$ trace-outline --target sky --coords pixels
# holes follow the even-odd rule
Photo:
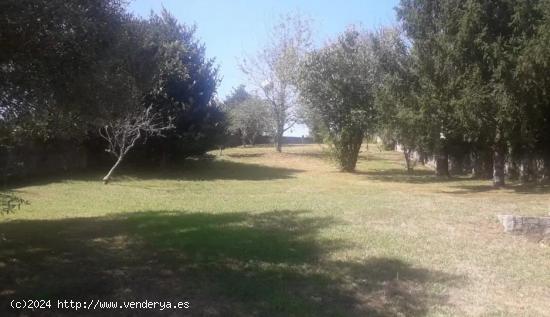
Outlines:
[[[239,62],[243,57],[253,55],[264,45],[270,28],[282,14],[297,12],[312,19],[312,25],[314,42],[319,45],[328,39],[334,38],[352,24],[359,25],[368,29],[373,29],[383,25],[390,25],[396,23],[394,7],[398,4],[398,0],[293,0],[161,0],[132,0],[128,10],[139,16],[147,17],[152,10],[158,12],[164,7],[174,15],[181,23],[197,25],[197,37],[205,44],[207,57],[215,59],[220,68],[221,81],[218,91],[218,96],[222,99],[231,92],[233,88],[243,84],[247,84],[247,78],[239,69]],[[296,136],[307,135],[307,128],[302,125],[298,125],[286,134]]]

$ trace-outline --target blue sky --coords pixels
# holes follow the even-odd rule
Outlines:
[[[151,10],[158,12],[163,6],[167,9],[182,23],[198,25],[197,34],[201,41],[205,43],[207,56],[215,58],[220,67],[220,72],[222,79],[217,93],[222,99],[235,87],[242,83],[246,84],[246,78],[240,71],[238,67],[239,61],[243,56],[253,54],[260,49],[265,42],[267,32],[281,14],[298,11],[302,14],[313,19],[313,31],[315,43],[321,43],[329,38],[333,38],[351,24],[357,24],[367,28],[374,28],[395,23],[395,13],[393,8],[397,5],[398,0],[345,0],[341,1],[333,0],[307,0],[303,1],[281,0],[165,0],[161,1],[149,0],[133,0],[129,6],[130,11],[142,16],[148,16]],[[288,134],[297,136],[308,133],[304,126],[299,126]]]

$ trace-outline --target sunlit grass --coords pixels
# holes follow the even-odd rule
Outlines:
[[[100,172],[34,182],[11,189],[31,204],[0,218],[0,297],[2,301],[17,296],[92,296],[108,298],[165,298],[188,297],[194,305],[190,313],[201,316],[205,311],[226,315],[362,316],[367,315],[411,316],[472,315],[537,316],[550,315],[550,248],[521,237],[502,234],[496,219],[499,213],[547,215],[550,210],[550,190],[543,187],[526,187],[514,184],[505,189],[493,190],[487,180],[471,180],[466,177],[438,180],[427,167],[418,166],[413,174],[406,174],[402,154],[395,152],[381,152],[374,146],[362,152],[356,174],[339,173],[319,145],[286,147],[281,155],[269,147],[226,149],[221,156],[213,150],[213,159],[191,160],[169,170],[121,171],[109,185],[102,185]]]

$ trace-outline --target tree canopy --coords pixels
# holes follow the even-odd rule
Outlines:
[[[318,116],[326,129],[329,140],[334,148],[334,153],[343,171],[354,171],[360,147],[364,138],[369,130],[373,131],[374,121],[376,116],[374,102],[376,74],[377,70],[373,52],[371,35],[352,29],[345,32],[333,43],[310,53],[301,66],[300,77],[300,92],[307,104]]]
[[[150,108],[162,122],[173,122],[174,127],[162,137],[150,136],[146,145],[142,145],[136,150],[147,154],[144,162],[163,161],[193,154],[201,154],[219,144],[225,131],[226,119],[215,99],[219,78],[215,61],[206,57],[204,45],[195,36],[196,27],[179,23],[166,9],[145,19],[132,16],[126,12],[122,2],[115,0],[87,1],[10,1],[1,3],[3,21],[0,39],[3,44],[0,55],[1,89],[0,109],[2,153],[10,157],[1,170],[15,169],[25,164],[24,159],[15,157],[14,147],[36,148],[36,143],[45,144],[71,142],[81,147],[100,142],[99,128]]]
[[[54,146],[70,144],[75,149],[86,148],[88,160],[100,162],[105,159],[100,131],[147,112],[155,118],[155,126],[171,126],[161,134],[153,133],[137,142],[127,159],[146,164],[167,164],[190,155],[201,154],[225,142],[227,134],[240,135],[242,143],[253,144],[259,135],[271,135],[277,151],[281,151],[283,134],[300,120],[306,122],[315,138],[330,144],[342,170],[353,171],[364,138],[379,136],[403,150],[407,168],[411,171],[416,160],[426,162],[433,158],[436,175],[447,177],[452,174],[469,173],[476,177],[491,177],[495,186],[504,186],[506,176],[538,181],[550,178],[550,81],[548,77],[550,61],[550,3],[545,0],[524,1],[504,0],[401,0],[396,9],[398,24],[373,32],[351,27],[332,40],[316,47],[312,43],[310,21],[298,15],[284,15],[272,29],[268,41],[257,54],[243,60],[241,67],[251,84],[251,92],[240,86],[221,103],[215,94],[221,79],[215,60],[206,56],[205,47],[196,34],[196,26],[180,23],[166,10],[143,19],[127,13],[124,0],[81,1],[6,1],[0,3],[2,17],[0,63],[0,167],[5,176],[8,170],[24,170],[31,162],[25,154],[39,149],[55,152]]]

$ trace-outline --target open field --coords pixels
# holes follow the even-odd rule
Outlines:
[[[550,188],[513,185],[501,190],[492,190],[489,181],[456,178],[448,180],[434,178],[431,172],[420,167],[410,176],[404,170],[401,154],[396,152],[379,152],[374,146],[361,154],[357,174],[339,173],[317,145],[287,147],[281,155],[270,148],[231,148],[215,159],[188,160],[179,167],[168,171],[120,172],[112,184],[105,186],[100,181],[102,173],[90,173],[64,178],[38,181],[12,189],[31,203],[15,213],[0,218],[0,315],[5,315],[7,300],[14,298],[137,300],[188,300],[192,307],[184,313],[195,316],[550,316],[550,247],[520,237],[503,234],[495,217],[500,213],[547,215],[550,210]]]

